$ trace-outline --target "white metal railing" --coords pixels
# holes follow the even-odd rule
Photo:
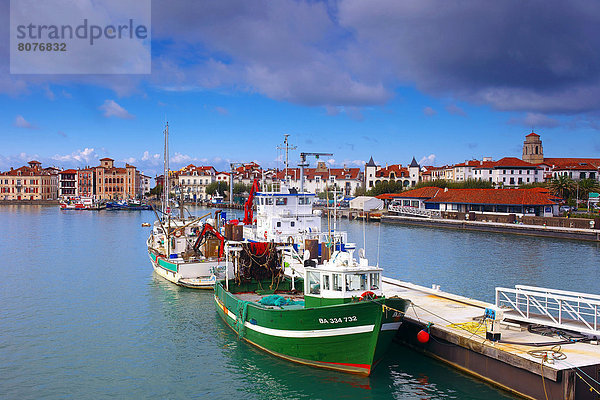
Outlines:
[[[516,285],[514,289],[498,287],[496,289],[496,306],[511,308],[505,314],[508,318],[525,322],[539,324],[596,335],[600,334],[600,295],[589,294],[569,291],[551,289],[522,285]]]
[[[391,212],[402,214],[421,216],[432,218],[441,218],[441,212],[438,210],[427,209],[423,209],[415,207],[396,205],[388,205],[388,211]]]

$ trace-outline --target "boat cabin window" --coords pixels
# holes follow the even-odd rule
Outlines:
[[[328,275],[323,275],[323,280],[322,287],[323,285],[323,290],[330,290],[330,276]]]
[[[266,204],[269,205],[273,205],[273,198],[267,198],[266,200]]]
[[[370,273],[370,279],[371,285],[370,290],[378,290],[380,287],[380,274],[378,273]]]
[[[346,282],[346,291],[359,290],[367,290],[367,276],[366,272],[361,274],[347,274],[345,278]]]
[[[298,204],[301,205],[310,205],[311,203],[311,199],[308,197],[299,197],[298,200]]]
[[[277,197],[276,200],[275,204],[278,205],[286,205],[287,203],[287,198],[285,197]]]
[[[265,204],[264,198],[260,198],[259,201],[260,199],[260,204],[263,205]]]
[[[342,278],[341,274],[332,274],[332,282],[333,286],[332,290],[337,291],[342,291]]]
[[[320,294],[320,273],[318,272],[308,272],[309,293],[312,294]]]
[[[291,221],[290,224],[291,227],[294,227],[295,226],[295,222],[293,221]]]
[[[281,227],[281,223],[279,220],[276,224],[277,227]]]

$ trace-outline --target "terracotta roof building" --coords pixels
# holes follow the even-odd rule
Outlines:
[[[365,189],[369,190],[379,183],[388,182],[395,182],[400,183],[405,187],[410,187],[415,186],[418,182],[422,180],[421,175],[421,169],[418,163],[414,157],[408,167],[403,167],[402,164],[397,164],[387,165],[384,167],[376,165],[371,156],[369,162],[365,164],[364,175],[364,181]]]
[[[526,139],[523,145],[523,160],[537,165],[544,170],[544,179],[547,180],[561,176],[567,176],[573,180],[590,179],[600,180],[600,158],[549,158],[544,156],[541,138],[538,134],[532,132],[526,136]]]
[[[334,187],[343,192],[344,195],[351,196],[357,188],[363,187],[363,178],[360,168],[330,168],[323,162],[319,162],[316,168],[304,168],[304,189],[309,192],[314,193],[325,191],[327,187]],[[301,172],[300,168],[287,168],[287,179],[291,186],[300,189],[300,176]],[[275,179],[282,180],[286,179],[285,169],[277,172],[274,177]]]
[[[93,168],[94,172],[95,185],[96,189],[96,198],[102,200],[111,200],[132,199],[139,196],[140,179],[139,174],[135,166],[125,164],[125,167],[115,167],[113,158],[104,158],[100,160],[101,165]]]
[[[54,169],[42,169],[40,162],[33,160],[28,163],[28,166],[23,166],[0,174],[0,199],[7,200],[53,200],[57,199],[58,193],[58,175]]]
[[[420,209],[424,209],[444,211],[488,213],[493,214],[512,214],[546,216],[558,215],[558,203],[561,199],[557,198],[544,188],[522,189],[443,189],[431,187],[426,187],[397,194],[388,194],[377,197],[388,200],[393,199],[395,203],[408,207],[414,207]]]

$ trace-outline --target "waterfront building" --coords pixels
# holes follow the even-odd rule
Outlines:
[[[78,172],[74,169],[68,169],[58,173],[59,181],[58,194],[60,198],[64,199],[78,196],[77,183],[77,176]]]
[[[196,202],[208,199],[214,194],[206,192],[206,187],[215,181],[217,172],[213,166],[195,166],[191,164],[178,171],[177,181],[183,200]]]
[[[421,214],[421,210],[435,210],[465,213],[472,212],[484,214],[492,214],[503,215],[508,214],[538,216],[557,216],[559,212],[559,199],[552,195],[548,189],[541,188],[525,189],[454,189],[431,187],[424,187],[397,194],[384,194],[376,197],[388,201],[392,200],[396,204],[403,207],[407,214],[412,214],[410,208],[414,209],[414,214]]]
[[[480,165],[480,162],[477,160],[468,160],[463,163],[456,164],[452,166],[453,174],[454,175],[453,180],[458,182],[465,181],[470,179],[474,179],[474,169]]]
[[[387,165],[383,167],[376,165],[371,156],[369,163],[365,164],[364,181],[365,189],[369,190],[379,183],[388,182],[399,182],[405,187],[414,187],[421,179],[421,169],[414,156],[408,167],[404,167],[400,164]]]
[[[137,198],[139,194],[138,191],[139,173],[133,165],[125,164],[124,168],[115,167],[113,158],[104,158],[100,160],[101,165],[94,167],[94,171],[96,191],[96,198],[100,200],[117,200]]]
[[[252,185],[255,178],[261,182],[263,175],[263,171],[259,164],[255,162],[249,162],[251,163],[246,163],[234,169],[233,183],[242,183],[246,185]]]
[[[153,179],[149,176],[147,176],[140,172],[139,176],[140,180],[140,183],[139,192],[141,196],[145,196],[148,195],[151,189],[151,179]]]
[[[506,157],[496,161],[480,161],[479,166],[473,167],[473,178],[478,180],[491,182],[497,187],[518,187],[519,185],[539,182],[543,182],[543,169],[537,165],[529,163],[514,157]]]
[[[77,170],[77,195],[83,197],[94,197],[96,192],[95,169],[88,167]]]
[[[304,168],[304,190],[310,193],[318,193],[326,191],[327,188],[335,188],[346,196],[352,196],[357,188],[362,188],[363,184],[363,179],[360,168],[331,168],[327,166],[325,162],[318,162],[317,168]],[[300,168],[288,168],[286,177],[286,170],[279,171],[276,175],[276,179],[289,181],[290,187],[300,189],[300,178],[301,172]]]
[[[11,167],[10,171],[0,174],[0,199],[5,200],[56,200],[58,196],[58,175],[55,168],[50,168],[42,169],[40,162],[33,160],[28,163],[28,165],[15,169]]]
[[[228,172],[217,172],[215,175],[215,180],[218,182],[223,182],[229,186],[230,177],[230,173]]]
[[[573,180],[590,179],[595,179],[600,181],[600,158],[561,158],[551,157],[553,158],[544,157],[544,154],[541,137],[537,134],[532,132],[527,135],[523,145],[523,160],[539,166],[544,172],[544,179],[547,181],[560,176],[566,176]]]

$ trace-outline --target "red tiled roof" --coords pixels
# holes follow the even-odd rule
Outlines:
[[[479,166],[476,167],[476,169],[489,169],[507,167],[522,167],[537,168],[537,165],[529,163],[515,157],[506,157],[496,161],[483,161],[479,162]]]
[[[77,170],[73,169],[69,169],[59,172],[59,174],[76,174],[77,172]]]
[[[101,161],[114,161],[113,159],[106,157],[101,159],[99,160]]]
[[[401,193],[389,194],[384,194],[376,196],[377,198],[382,199],[405,198],[414,198],[429,199],[436,196],[438,192],[444,190],[437,187],[424,187],[420,188],[407,191]]]
[[[533,132],[525,136],[528,137],[533,137],[531,136],[535,137],[539,137],[539,135]]]
[[[393,164],[395,165],[390,165],[375,172],[375,177],[389,178],[392,172],[394,173],[395,179],[403,177],[409,177],[410,175],[408,168],[404,167],[400,164]]]
[[[465,162],[453,165],[452,167],[467,167],[467,166],[471,167],[475,167],[480,166],[480,161],[476,160],[470,160]]]
[[[27,166],[25,166],[15,169],[2,173],[2,175],[9,176],[32,176],[49,175],[51,174],[47,171],[43,170],[37,170]]]
[[[597,170],[600,166],[600,159],[596,158],[544,158],[543,164],[553,167],[553,169],[560,169],[583,170]]]
[[[445,203],[468,204],[488,204],[511,205],[551,205],[556,204],[556,197],[550,194],[548,190],[543,188],[536,188],[534,189],[449,189],[445,191],[439,191],[436,196],[425,201],[431,203]]]

